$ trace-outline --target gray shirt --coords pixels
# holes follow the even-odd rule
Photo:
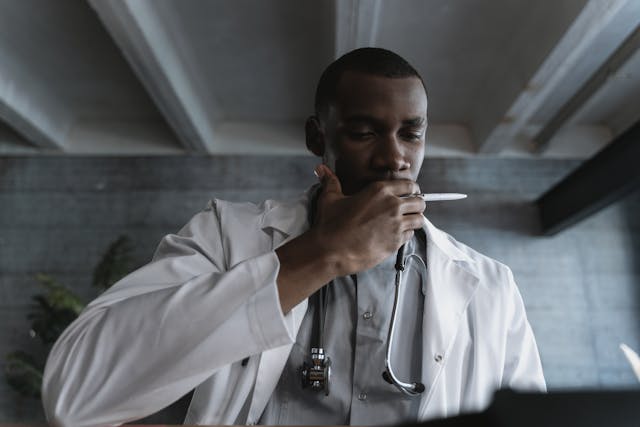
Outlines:
[[[393,307],[396,253],[373,268],[350,276],[340,277],[326,286],[326,309],[324,332],[324,346],[326,355],[331,358],[331,382],[329,395],[302,388],[300,369],[304,362],[310,362],[310,348],[318,346],[317,321],[314,317],[317,307],[312,297],[286,365],[278,384],[258,423],[274,425],[339,425],[346,424],[357,425],[390,424],[417,419],[421,395],[413,397],[407,396],[382,378],[389,324]],[[421,378],[422,326],[424,295],[424,266],[413,257],[408,260],[401,287],[401,298],[391,361],[396,376],[404,382],[416,382]],[[424,260],[426,246],[424,230],[417,230],[415,236],[407,245],[406,254],[416,253]]]

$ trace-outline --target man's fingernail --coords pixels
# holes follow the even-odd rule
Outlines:
[[[319,165],[314,168],[314,174],[320,179],[324,176],[324,172],[321,167],[321,165]]]
[[[316,177],[319,178],[319,176],[316,170],[315,171],[315,168],[313,172]]]

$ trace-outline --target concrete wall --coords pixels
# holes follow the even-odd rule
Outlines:
[[[521,290],[538,340],[549,388],[585,387],[596,388],[638,387],[635,378],[617,346],[622,340],[640,351],[640,204],[638,192],[555,237],[541,237],[533,200],[579,163],[571,160],[459,159],[426,160],[420,180],[423,191],[459,191],[469,193],[468,200],[430,205],[428,215],[433,222],[460,240],[511,266]],[[0,357],[12,350],[38,348],[29,338],[26,314],[31,295],[40,291],[33,275],[39,272],[48,272],[89,299],[95,292],[90,286],[91,270],[109,242],[124,232],[136,242],[135,261],[141,265],[149,259],[161,236],[178,229],[212,197],[251,201],[294,196],[316,181],[312,172],[315,161],[312,157],[175,157],[129,158],[36,157],[0,159]],[[40,403],[18,398],[1,379],[0,384],[0,421],[41,421]],[[148,421],[179,423],[184,404],[152,418]]]

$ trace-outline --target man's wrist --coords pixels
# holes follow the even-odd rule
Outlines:
[[[348,269],[345,263],[346,257],[340,252],[340,248],[338,244],[334,244],[326,235],[322,235],[319,231],[312,229],[303,234],[312,255],[318,262],[317,268],[324,272],[324,276],[328,278],[327,283],[336,277],[343,276]]]
[[[283,312],[288,312],[291,308],[340,275],[340,256],[329,249],[320,238],[317,232],[309,230],[280,247],[275,251],[280,263],[280,268],[277,279],[277,283]]]
[[[317,231],[311,229],[285,244],[275,251],[282,265],[285,264],[288,268],[313,271],[315,278],[327,283],[337,277],[342,275],[341,272],[344,268],[343,258],[333,247],[324,236],[320,235]]]

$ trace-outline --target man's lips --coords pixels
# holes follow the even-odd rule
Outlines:
[[[401,180],[405,180],[416,181],[410,176],[389,175],[388,176],[368,178],[362,181],[366,183],[367,184],[369,184],[374,182],[385,181]]]

